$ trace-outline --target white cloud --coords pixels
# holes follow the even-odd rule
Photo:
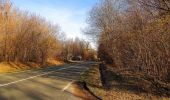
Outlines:
[[[63,31],[67,34],[68,38],[73,38],[78,37],[82,38],[86,39],[85,38],[81,33],[81,29],[85,28],[86,24],[85,20],[86,18],[86,12],[88,11],[84,10],[76,10],[65,8],[52,8],[44,7],[42,9],[44,10],[40,11],[41,9],[41,7],[40,6],[38,10],[37,8],[36,14],[37,13],[44,17],[48,20],[54,24],[56,24],[56,23],[60,25]],[[34,11],[35,13],[35,10]]]

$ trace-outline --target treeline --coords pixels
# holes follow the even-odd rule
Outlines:
[[[84,61],[91,60],[96,60],[97,58],[97,56],[95,55],[97,55],[95,50],[93,49],[92,48],[89,42],[88,42],[84,40],[80,40],[79,38],[74,38],[76,39],[69,39],[63,42],[62,45],[63,45],[62,50],[63,48],[61,55],[59,57],[63,59],[64,61],[69,60],[86,60]]]
[[[90,12],[88,20],[90,25],[90,29],[95,30],[95,33],[90,34],[99,36],[98,39],[98,54],[101,60],[106,62],[106,63],[110,64],[118,69],[132,69],[137,72],[141,72],[148,75],[160,80],[165,81],[170,81],[169,77],[170,77],[170,0],[101,0],[101,2],[94,6]],[[97,31],[100,34],[96,34]]]
[[[52,56],[55,51],[58,45],[58,40],[56,36],[55,36],[59,31],[55,29],[59,27],[55,26],[54,26],[49,23],[44,19],[36,15],[28,13],[29,12],[23,12],[15,8],[11,2],[7,0],[0,0],[0,49],[0,61],[15,62],[13,61],[22,62],[35,62],[44,64],[46,61],[48,57]]]
[[[64,57],[66,51],[68,51],[73,44],[68,44],[70,43],[66,41],[62,41],[61,37],[62,37],[60,29],[58,25],[53,25],[40,16],[27,12],[21,11],[15,7],[13,5],[10,1],[11,0],[0,0],[0,62],[19,62],[23,63],[32,62],[39,63],[45,65],[49,57],[50,58],[54,58],[63,60],[62,58]],[[87,42],[81,41],[81,45],[77,45],[81,46],[81,50],[86,49],[85,45],[83,45]],[[68,53],[75,53],[78,51],[77,47],[74,51]],[[75,54],[77,55],[82,54],[82,51],[79,51],[79,54]],[[66,60],[67,60],[67,58],[63,58]]]

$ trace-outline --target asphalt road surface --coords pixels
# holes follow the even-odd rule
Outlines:
[[[75,81],[79,79],[80,75],[94,65],[96,63],[90,62],[82,62],[84,63],[73,64],[69,64],[53,67],[36,70],[32,70],[14,73],[0,74],[0,100],[81,100],[81,98],[75,96],[67,90],[70,90],[71,88],[71,84]]]

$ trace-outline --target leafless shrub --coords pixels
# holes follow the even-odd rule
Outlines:
[[[114,66],[121,69],[133,68],[137,71],[142,72],[148,75],[154,76],[156,80],[157,79],[167,81],[168,77],[170,62],[170,28],[169,30],[170,24],[170,17],[169,13],[159,14],[163,12],[169,12],[169,1],[159,0],[153,0],[145,4],[144,0],[138,0],[134,1],[129,0],[125,3],[123,3],[124,7],[119,9],[119,4],[121,5],[120,1],[112,0],[102,0],[100,4],[99,4],[93,8],[90,14],[89,21],[92,26],[96,28],[96,30],[100,30],[99,45],[99,55],[101,59],[112,64]],[[150,5],[156,6],[154,4],[160,4],[159,7],[154,7],[154,12]],[[167,3],[167,7],[161,6]],[[163,4],[159,3],[162,1]]]

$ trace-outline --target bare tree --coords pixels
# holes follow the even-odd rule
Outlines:
[[[158,79],[163,80],[167,79],[168,75],[169,54],[169,34],[170,32],[168,27],[170,22],[168,10],[169,1],[161,0],[141,0],[137,1],[131,0],[123,1],[127,3],[124,3],[119,1],[111,0],[103,0],[91,10],[89,20],[90,27],[92,26],[96,31],[99,30],[99,43],[98,54],[100,58],[106,62],[115,66],[119,69],[134,69],[141,72],[146,73],[149,75],[153,76]],[[167,12],[163,14],[159,14],[163,12]],[[120,6],[124,4],[124,7]],[[153,5],[151,6],[148,5]]]
[[[0,11],[0,37],[1,35],[0,42],[1,42],[0,49],[0,55],[1,61],[8,61],[6,62],[14,61],[26,63],[29,62],[34,62],[38,63],[45,64],[48,58],[53,57],[55,57],[56,53],[56,51],[59,51],[60,47],[60,41],[58,38],[58,34],[60,34],[60,31],[58,26],[56,26],[52,25],[42,18],[33,14],[26,13],[17,9],[11,5],[10,1],[6,0],[2,0],[0,3],[1,8]]]

